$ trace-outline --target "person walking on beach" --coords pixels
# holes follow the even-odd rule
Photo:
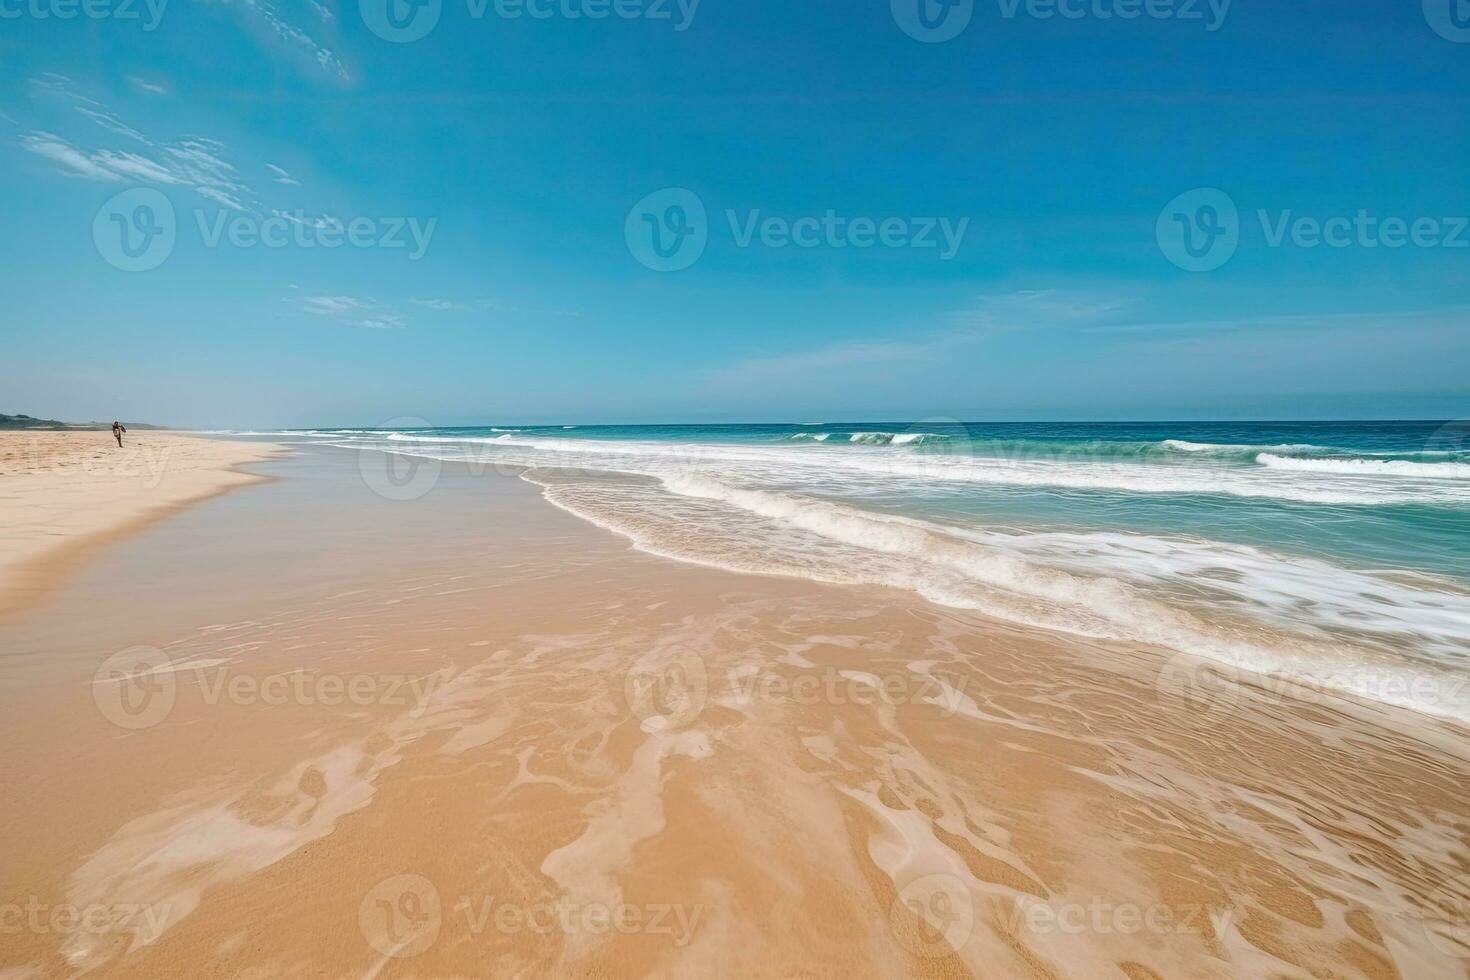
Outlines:
[[[112,433],[117,441],[119,448],[122,448],[122,436],[126,431],[125,427],[121,425],[119,421],[115,420],[112,426]]]

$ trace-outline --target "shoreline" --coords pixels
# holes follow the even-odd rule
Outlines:
[[[119,451],[108,430],[20,430],[0,432],[0,510],[6,518],[0,550],[0,621],[18,616],[46,601],[77,568],[102,549],[184,509],[238,488],[267,481],[270,477],[246,473],[238,467],[278,457],[284,448],[275,444],[205,439],[185,433],[151,429],[128,433]]]
[[[724,975],[738,956],[758,975],[1265,977],[1321,969],[1341,976],[1457,976],[1453,939],[1470,921],[1434,918],[1440,896],[1460,902],[1467,829],[1465,735],[1374,705],[1299,702],[1250,685],[1170,685],[1167,651],[1044,634],[893,589],[721,572],[650,554],[546,501],[532,482],[448,463],[423,497],[394,501],[373,490],[352,451],[300,452],[269,467],[281,478],[108,549],[34,616],[0,626],[0,781],[27,788],[27,805],[0,816],[0,842],[20,859],[0,871],[0,900],[136,913],[100,932],[21,932],[1,964],[58,976],[98,969],[117,976],[226,975]],[[152,682],[139,715],[106,675],[123,655]],[[126,577],[126,595],[98,587]]]

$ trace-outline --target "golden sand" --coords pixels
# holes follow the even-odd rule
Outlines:
[[[1470,744],[1463,729],[1400,711],[1302,691],[1295,697],[1215,676],[1164,652],[1018,630],[896,592],[724,574],[649,557],[547,505],[523,482],[446,467],[432,493],[408,502],[374,496],[347,452],[271,463],[284,480],[215,499],[100,553],[54,601],[0,628],[0,774],[13,802],[0,817],[0,977],[624,977],[1465,977],[1470,966]],[[125,575],[138,585],[125,596],[89,588]],[[183,549],[209,555],[208,565],[182,562]]]
[[[147,429],[125,433],[122,448],[108,431],[0,431],[0,606],[0,615],[36,601],[86,549],[167,515],[176,508],[260,479],[235,470],[237,465],[270,457],[276,446],[190,437]]]

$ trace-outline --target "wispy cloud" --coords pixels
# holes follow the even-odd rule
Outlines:
[[[401,316],[385,306],[370,298],[361,298],[348,295],[314,295],[301,298],[300,307],[303,312],[332,319],[345,324],[372,329],[396,329],[408,326],[407,321]]]
[[[146,145],[154,145],[144,134],[120,121],[116,116],[109,112],[91,108],[86,105],[76,105],[76,110],[103,128],[120,135],[133,139]]]
[[[275,164],[266,162],[265,166],[273,175],[274,182],[282,184],[295,186],[300,184],[297,180],[283,168]]]
[[[136,146],[130,149],[87,148],[50,130],[31,130],[18,140],[23,148],[53,163],[61,174],[75,178],[108,182],[128,181],[190,188],[202,196],[234,210],[246,211],[253,192],[224,157],[227,148],[216,140],[195,136],[173,141],[157,141],[122,120],[105,105],[76,91],[69,79],[56,74],[44,74],[30,80],[33,93],[69,102],[78,113],[108,134],[124,137]]]
[[[320,230],[331,228],[344,229],[345,225],[342,220],[334,216],[323,214],[312,216],[302,210],[286,211],[279,209],[272,209],[271,214],[276,217],[304,226]]]
[[[248,210],[243,198],[249,194],[249,188],[236,177],[234,167],[219,157],[217,145],[197,140],[187,140],[162,146],[160,158],[128,151],[104,149],[87,151],[53,133],[34,130],[21,137],[20,145],[27,150],[53,162],[64,175],[86,179],[113,182],[122,180],[189,187],[197,193],[234,210]]]
[[[127,78],[131,84],[143,92],[155,95],[167,95],[171,94],[170,90],[162,84],[150,81],[135,75],[132,75]]]
[[[291,23],[280,13],[272,0],[201,0],[206,3],[216,2],[239,11],[248,25],[257,28],[268,37],[281,44],[293,55],[303,56],[323,72],[342,81],[351,80],[347,69],[335,52],[315,39],[303,29]],[[320,24],[331,24],[335,19],[330,10],[314,0],[308,3]]]
[[[496,299],[455,300],[444,298],[414,298],[409,301],[416,305],[439,312],[483,311],[509,316],[555,317],[577,317],[582,314],[574,310],[524,307],[506,303]]]
[[[327,316],[339,316],[364,312],[372,307],[372,302],[349,296],[339,295],[333,296],[306,296],[302,301],[303,308],[308,312]]]
[[[94,160],[59,136],[43,131],[34,131],[21,137],[20,146],[56,164],[65,175],[105,181],[118,181],[122,179],[121,174]]]

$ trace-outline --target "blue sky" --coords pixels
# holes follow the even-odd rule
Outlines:
[[[81,0],[0,0],[0,198],[11,234],[0,237],[0,288],[6,298],[0,412],[212,426],[370,424],[408,413],[440,423],[956,418],[983,419],[1465,417],[1470,404],[1470,40],[1452,19],[1433,27],[1435,0],[1373,3],[1151,0],[1153,14],[1123,19],[1130,0],[1070,0],[1070,18],[1007,0],[977,0],[957,37],[926,44],[901,29],[919,1],[617,0],[623,16],[585,17],[600,0],[525,0],[546,16],[507,16],[516,0],[428,0],[437,19],[424,37],[399,44],[373,33],[384,1],[89,0],[98,16],[57,17]],[[1196,188],[1218,188],[1238,211],[1235,250],[1208,272],[1172,263],[1159,229],[1204,218],[1193,198],[1159,218],[1171,201]],[[671,220],[664,197],[629,217],[638,202],[666,188],[683,188],[703,209],[697,260],[673,272],[647,267],[627,231]],[[135,189],[159,192],[173,213],[173,247],[155,268],[127,272],[107,260],[136,211]],[[1358,215],[1420,223],[1419,240],[1390,247],[1386,228],[1323,245],[1302,224]],[[322,243],[355,219],[358,241],[329,249]],[[863,220],[893,232],[861,248]],[[269,247],[250,234],[286,234]]]

